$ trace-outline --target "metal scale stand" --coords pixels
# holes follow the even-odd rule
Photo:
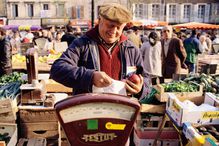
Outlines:
[[[74,146],[125,146],[132,129],[138,113],[140,109],[140,105],[137,100],[131,99],[127,97],[114,94],[100,94],[90,93],[88,94],[83,94],[71,97],[56,103],[55,108],[57,115],[59,121],[65,133],[69,143],[69,145]]]

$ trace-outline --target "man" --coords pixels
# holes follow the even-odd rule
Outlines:
[[[88,31],[86,34],[79,38],[74,40],[66,51],[62,54],[60,58],[55,61],[52,66],[50,74],[52,79],[69,87],[73,87],[73,93],[76,94],[92,92],[92,86],[94,85],[97,87],[106,87],[112,84],[112,80],[121,80],[125,82],[125,86],[127,93],[131,94],[137,98],[140,99],[149,93],[149,85],[150,85],[148,76],[144,70],[142,75],[139,75],[140,79],[140,82],[134,83],[126,79],[127,75],[131,68],[138,67],[143,67],[143,63],[140,51],[133,43],[129,41],[127,37],[123,35],[123,30],[126,25],[131,19],[131,15],[129,11],[121,5],[117,4],[107,4],[100,7],[99,12],[99,24],[94,28]]]
[[[61,41],[62,42],[67,42],[68,46],[71,44],[74,39],[76,39],[76,36],[74,34],[74,30],[72,26],[71,27],[71,22],[69,21],[68,25],[66,27],[66,31],[64,35],[62,36]]]
[[[182,68],[184,68],[186,69],[187,67],[184,62],[185,62],[186,57],[186,53],[185,49],[181,40],[175,37],[173,37],[172,28],[171,26],[165,26],[162,31],[162,34],[163,38],[161,41],[163,53],[163,73],[163,77],[166,78],[172,78],[173,76],[173,74],[180,74]]]
[[[186,50],[187,56],[187,57],[185,62],[189,69],[189,72],[194,73],[195,73],[195,67],[197,54],[200,53],[199,47],[200,45],[200,41],[197,39],[196,34],[197,36],[196,30],[192,30],[192,33],[190,37],[184,40],[183,44],[184,44]]]
[[[136,35],[134,31],[132,29],[128,29],[130,30],[127,30],[127,34],[126,35],[130,41],[132,41],[137,48],[139,48],[141,46],[141,42],[140,37]]]
[[[51,68],[51,78],[58,82],[59,82],[66,86],[74,88],[73,93],[76,94],[92,92],[92,86],[94,85],[97,87],[107,87],[112,83],[112,79],[117,80],[122,80],[126,83],[125,86],[128,93],[131,94],[137,98],[143,98],[149,91],[149,79],[146,73],[140,74],[140,82],[136,84],[126,79],[129,68],[139,66],[143,67],[143,64],[140,52],[127,38],[127,37],[123,35],[123,29],[126,25],[131,19],[131,15],[129,11],[121,5],[117,4],[107,4],[100,7],[99,12],[99,24],[94,28],[88,31],[86,34],[79,38],[74,40],[67,50],[62,54],[60,58],[55,61]]]
[[[0,28],[0,77],[4,75],[5,74],[10,74],[12,71],[12,47],[9,40],[6,37],[6,30],[5,30],[2,28]]]

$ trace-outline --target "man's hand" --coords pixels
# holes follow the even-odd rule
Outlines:
[[[106,87],[112,84],[112,78],[108,76],[105,72],[99,71],[95,71],[93,74],[93,85],[95,85],[97,87]]]
[[[143,77],[140,75],[139,74],[140,82],[136,84],[127,79],[125,80],[126,84],[126,87],[125,85],[128,94],[138,94],[142,89],[144,81]]]

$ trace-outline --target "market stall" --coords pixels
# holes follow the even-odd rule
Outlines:
[[[33,31],[37,31],[41,29],[41,26],[35,25],[6,25],[2,27],[7,30],[22,31],[29,31],[27,30]]]
[[[160,27],[168,25],[168,22],[164,21],[159,21],[144,19],[140,20],[132,20],[129,24],[128,22],[127,27],[134,27],[132,26],[142,27],[146,29],[146,28],[151,29],[155,28],[156,27]]]
[[[173,28],[179,28],[194,29],[203,29],[207,30],[212,29],[219,29],[219,26],[217,25],[204,23],[196,22],[188,22],[190,23],[185,23],[173,25]]]

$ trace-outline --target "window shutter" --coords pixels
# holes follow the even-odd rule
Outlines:
[[[76,19],[76,7],[74,5],[72,8],[72,18],[75,19]]]
[[[83,19],[84,17],[84,6],[81,6],[80,9],[80,18]]]

